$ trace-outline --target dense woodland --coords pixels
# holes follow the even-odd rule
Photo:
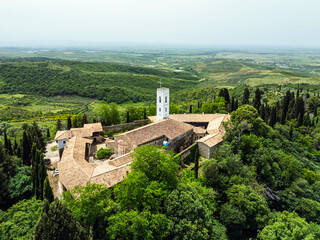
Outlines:
[[[94,64],[75,62],[58,61],[54,62],[22,62],[0,64],[1,93],[34,93],[46,95],[71,94],[102,99],[113,103],[103,104],[95,111],[88,106],[79,112],[65,112],[66,119],[57,118],[54,128],[39,127],[36,123],[25,124],[20,128],[9,128],[9,124],[2,122],[0,126],[2,141],[0,148],[0,239],[198,239],[259,239],[264,240],[275,239],[320,239],[320,156],[319,89],[316,85],[298,84],[247,86],[242,84],[233,88],[217,88],[213,86],[187,89],[195,85],[198,77],[182,73],[113,64]],[[101,121],[105,126],[142,119],[157,113],[155,105],[119,107],[120,99],[128,98],[133,101],[152,100],[153,96],[148,89],[156,89],[159,79],[167,79],[169,87],[175,92],[170,99],[170,113],[231,113],[231,121],[225,124],[226,132],[223,143],[216,152],[213,159],[206,160],[199,157],[195,150],[192,162],[182,163],[174,153],[155,146],[145,146],[135,149],[133,156],[132,171],[127,175],[124,181],[109,189],[102,185],[88,184],[63,193],[63,200],[54,199],[47,175],[53,170],[46,166],[43,157],[47,140],[51,140],[57,130],[82,127],[84,123]],[[8,119],[28,114],[19,110],[22,105],[34,101],[38,97],[11,98],[13,106],[0,111],[8,111]],[[106,94],[109,89],[122,89],[119,94]],[[109,137],[114,133],[103,133]],[[12,109],[16,111],[11,117]],[[227,69],[235,67],[227,65]]]
[[[150,91],[150,89],[156,89],[159,85],[160,80],[166,83],[165,87],[169,87],[172,92],[194,86],[198,83],[198,78],[189,74],[148,68],[126,66],[122,65],[103,63],[99,63],[61,62],[19,62],[15,63],[0,63],[0,78],[1,82],[0,89],[0,93],[8,93],[12,94],[16,93],[31,94],[46,96],[69,95],[75,95],[103,100],[110,103],[112,102],[121,103],[129,101],[138,102],[155,99],[154,91]]]

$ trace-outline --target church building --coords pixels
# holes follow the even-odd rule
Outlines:
[[[166,146],[168,150],[172,150],[178,153],[187,153],[189,148],[196,142],[198,146],[200,156],[208,159],[213,157],[213,153],[219,144],[222,143],[225,130],[222,123],[229,120],[230,116],[226,114],[169,114],[169,108],[170,104],[169,95],[169,89],[161,87],[157,89],[157,116],[150,116],[149,119],[152,123],[136,129],[114,136],[114,140],[110,139],[103,140],[105,147],[111,147],[114,153],[114,158],[99,160],[95,159],[93,150],[96,144],[102,144],[103,136],[99,136],[103,129],[100,123],[88,124],[81,128],[57,132],[55,139],[59,145],[59,149],[62,153],[58,166],[60,175],[59,182],[61,189],[66,190],[72,189],[78,185],[84,185],[89,181],[95,183],[104,184],[110,187],[122,181],[130,170],[130,165],[132,161],[131,154],[135,148],[143,145],[152,144],[162,146]]]

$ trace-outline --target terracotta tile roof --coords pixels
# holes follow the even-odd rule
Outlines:
[[[90,142],[91,140],[76,137],[72,137],[74,138],[69,139],[65,148],[64,149],[62,157],[60,162],[58,162],[59,178],[63,185],[68,189],[73,189],[77,185],[85,185],[87,181],[89,181],[91,175],[93,171],[93,167],[85,160],[85,144]]]
[[[223,141],[222,134],[218,133],[216,134],[211,134],[206,136],[202,138],[197,140],[196,142],[201,143],[203,143],[209,147],[212,147],[222,142]]]
[[[103,130],[102,124],[100,123],[92,123],[88,124],[84,124],[83,128],[88,129],[92,129],[92,132],[102,132]]]
[[[90,124],[84,124],[84,127],[82,128],[72,128],[69,130],[59,131],[57,132],[54,140],[59,140],[68,139],[74,136],[79,137],[92,137],[94,131],[95,132],[102,132],[103,130],[102,124],[100,123],[94,123]]]
[[[56,136],[55,134],[55,139],[54,139],[55,141],[59,140],[68,139],[71,137],[71,132],[68,130],[64,130],[60,131],[57,131]]]
[[[201,127],[196,127],[192,130],[196,133],[201,134],[205,134],[207,132],[206,129],[205,129]]]
[[[226,114],[220,114],[216,113],[214,114],[171,114],[169,115],[169,119],[171,119],[182,122],[209,122]],[[156,116],[151,116],[149,117],[148,117],[152,122],[156,122]]]
[[[86,143],[92,143],[92,140],[84,138],[74,137],[68,140],[65,148],[60,162],[58,162],[59,175],[61,183],[68,189],[72,189],[78,185],[85,185],[89,181],[97,183],[103,183],[109,187],[114,185],[122,181],[126,175],[130,171],[130,167],[129,165],[132,161],[130,154],[124,155],[110,161],[106,161],[99,165],[95,167],[85,160],[85,155]]]
[[[107,185],[105,186],[110,187],[124,180],[124,179],[128,172],[130,172],[130,165],[127,164],[127,165],[122,166],[109,171],[99,175],[92,177],[90,180],[91,183],[102,184]]]
[[[155,123],[153,123],[127,132],[119,135],[114,136],[115,140],[122,140],[130,144],[132,148],[136,147],[152,140],[160,137],[165,136],[170,140],[172,140],[193,129],[194,127],[189,124],[184,123],[171,119],[165,119]]]
[[[209,122],[208,126],[207,127],[207,132],[210,134],[215,134],[219,132],[219,128],[221,125],[221,124],[225,117],[225,115],[223,115]]]

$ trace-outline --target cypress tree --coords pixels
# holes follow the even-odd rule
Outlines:
[[[238,98],[235,103],[235,109],[233,110],[237,110],[239,105],[239,103]]]
[[[130,115],[128,110],[127,113],[127,123],[130,123]]]
[[[39,179],[39,168],[38,153],[34,144],[32,151],[32,174],[33,184],[33,188],[36,198],[36,199],[40,199]]]
[[[67,122],[67,130],[70,130],[72,127],[71,117],[69,116],[68,115]]]
[[[299,115],[300,113],[303,119],[303,117],[305,112],[304,101],[302,97],[298,97],[296,98],[295,107],[295,117],[297,118]]]
[[[4,146],[7,151],[9,150],[8,147],[9,149],[9,145],[6,131],[5,129],[4,134]]]
[[[32,126],[32,131],[30,135],[31,135],[31,140],[30,142],[34,143],[34,142],[37,143],[37,150],[38,148],[41,152],[45,152],[46,144],[43,137],[42,132],[37,124],[34,122]],[[30,150],[32,146],[31,147],[31,143],[30,144]]]
[[[23,133],[22,146],[22,156],[23,164],[29,166],[30,166],[31,162],[30,161],[31,145],[29,137],[26,132],[26,129]]]
[[[144,119],[147,119],[146,107],[144,107],[144,113],[143,111],[144,116]]]
[[[22,153],[21,155],[22,152],[21,147],[20,145],[17,149],[16,155],[20,158],[22,157]]]
[[[82,125],[83,127],[83,125],[88,123],[87,115],[85,114],[83,114],[82,119],[82,123],[81,121]]]
[[[293,133],[293,128],[292,123],[290,123],[289,134],[292,139]]]
[[[303,121],[303,125],[308,127],[311,126],[311,122],[309,114],[307,114],[309,113],[305,114]]]
[[[282,107],[280,122],[282,124],[284,124],[286,119],[286,115],[284,110]]]
[[[43,158],[43,154],[39,152],[38,153],[38,161],[39,166],[38,170],[39,186],[39,197],[41,198],[37,198],[43,200],[43,195],[44,183],[45,179],[47,176],[45,163]]]
[[[227,104],[230,104],[230,97],[229,92],[227,88],[225,88],[223,89],[224,93],[224,97]]]
[[[50,132],[49,128],[47,128],[46,135],[47,139],[50,139]]]
[[[266,120],[266,118],[265,107],[263,103],[260,108],[260,114],[261,120],[262,118],[265,122]]]
[[[232,95],[231,106],[231,112],[234,111],[235,111],[235,101],[233,96]]]
[[[7,141],[8,146],[7,147],[8,154],[12,156],[13,155],[13,151],[11,141],[9,138]]]
[[[44,201],[46,198],[50,203],[54,201],[54,195],[51,187],[50,184],[48,177],[46,177],[44,183],[43,193],[43,197]]]
[[[303,125],[303,121],[304,117],[303,114],[299,113],[298,118],[298,126],[302,126]]]
[[[62,124],[60,119],[58,119],[56,125],[56,127],[58,131],[62,129]]]
[[[192,105],[190,105],[189,110],[190,115],[192,112]]]
[[[258,111],[258,112],[260,111],[261,101],[261,92],[259,88],[257,88],[255,92],[255,96],[254,100],[253,105]]]
[[[276,111],[276,107],[272,107],[271,112],[269,123],[269,124],[272,128],[276,123],[276,115],[277,115]]]
[[[195,161],[195,166],[194,168],[195,172],[195,176],[196,180],[198,178],[199,164],[198,149],[198,147],[196,147],[195,154],[194,163]]]
[[[77,117],[76,116],[72,118],[72,127],[74,128],[78,128],[78,124]]]
[[[287,113],[289,109],[290,99],[291,101],[291,95],[290,91],[287,91],[285,96],[284,97],[282,101],[282,120],[283,118],[282,125],[287,117]]]
[[[15,154],[19,157],[20,157],[17,152],[18,152],[18,149],[19,147],[16,140],[16,138],[13,145],[13,150],[14,154]]]
[[[249,102],[250,92],[248,88],[245,88],[244,91],[242,101],[242,105],[249,104]]]
[[[300,93],[299,89],[299,85],[298,84],[297,94],[296,94],[298,99],[299,96],[299,91]]]
[[[225,99],[224,94],[224,90],[222,89],[220,89],[218,97],[219,96],[220,97],[224,97]]]
[[[65,204],[61,202],[56,198],[50,205],[49,201],[45,200],[42,214],[40,219],[36,226],[35,233],[35,240],[60,240],[64,239],[69,240],[67,239],[85,240],[90,239],[88,235],[88,231],[85,230],[77,221],[69,208]]]
[[[279,122],[281,121],[281,111],[278,111],[280,108],[281,110],[280,103],[281,102],[277,101],[276,106],[276,121]]]

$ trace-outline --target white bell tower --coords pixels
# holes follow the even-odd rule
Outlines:
[[[169,118],[169,88],[162,88],[161,85],[161,79],[160,82],[160,88],[157,89],[157,121],[161,120],[165,118]]]

